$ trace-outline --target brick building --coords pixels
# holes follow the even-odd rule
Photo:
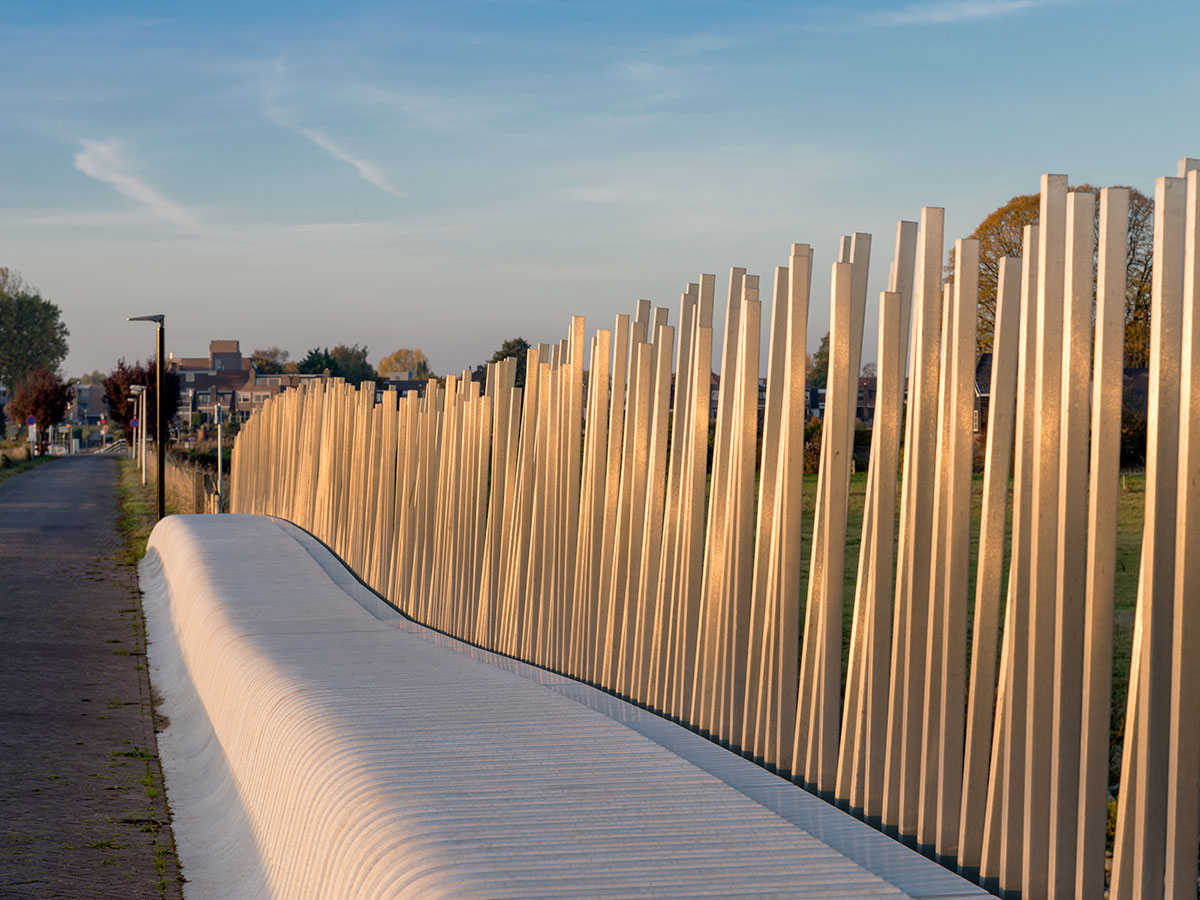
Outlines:
[[[242,355],[239,340],[212,340],[207,357],[170,357],[167,362],[168,370],[178,373],[180,386],[180,414],[187,417],[198,412],[203,422],[214,421],[215,407],[219,402],[229,421],[244,421],[272,396],[309,380],[324,376],[289,373],[264,375],[258,372],[250,358]]]

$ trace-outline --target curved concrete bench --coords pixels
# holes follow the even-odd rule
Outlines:
[[[189,897],[479,897],[496,898],[637,897],[984,897],[984,892],[807,793],[665,720],[576,682],[457,642],[406,620],[364,587],[318,542],[292,525],[262,516],[173,516],[155,527],[141,572],[150,642],[151,675],[170,721],[159,743]]]

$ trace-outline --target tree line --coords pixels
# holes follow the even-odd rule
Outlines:
[[[255,349],[250,356],[259,374],[303,374],[318,375],[326,373],[333,377],[339,377],[357,386],[364,381],[378,380],[395,374],[406,373],[415,381],[435,377],[425,353],[421,349],[401,348],[382,358],[373,366],[369,361],[368,347],[355,344],[339,344],[333,347],[314,347],[298,360],[292,359],[290,352],[277,346]]]
[[[357,386],[364,382],[406,374],[410,380],[422,381],[437,377],[426,354],[420,348],[401,348],[381,358],[373,367],[370,363],[367,346],[339,344],[331,348],[318,346],[310,349],[298,360],[291,358],[290,352],[277,346],[255,349],[250,355],[259,374],[328,374],[333,377],[339,377]],[[506,340],[485,362],[474,367],[474,372],[481,380],[486,377],[487,365],[509,357],[517,357],[517,386],[524,385],[525,353],[532,345],[521,336]]]

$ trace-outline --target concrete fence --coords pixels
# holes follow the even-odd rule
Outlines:
[[[243,427],[234,451],[232,509],[287,518],[322,539],[372,587],[418,621],[463,639],[606,688],[734,747],[994,890],[1030,897],[1101,897],[1105,886],[1115,561],[1128,191],[1068,192],[1066,175],[1046,175],[1037,225],[1025,228],[1023,256],[1000,266],[978,551],[971,557],[972,414],[979,261],[976,241],[956,240],[953,279],[943,283],[943,210],[925,207],[918,222],[899,222],[886,290],[879,301],[878,389],[849,636],[844,635],[848,490],[871,245],[869,234],[844,238],[832,268],[830,362],[812,535],[801,544],[805,356],[813,250],[798,243],[774,274],[769,322],[764,317],[758,276],[731,270],[723,335],[713,333],[714,275],[686,286],[676,327],[647,301],[586,341],[583,319],[574,318],[565,340],[528,351],[524,390],[514,386],[515,359],[489,366],[486,392],[464,374],[417,397],[358,390],[336,381],[279,395]],[[1157,180],[1146,515],[1111,886],[1111,897],[1195,897],[1200,817],[1200,201],[1196,160],[1183,160],[1178,177]],[[711,465],[707,462],[710,376],[719,351],[721,376]],[[761,456],[756,453],[759,372],[767,373]],[[770,330],[767,360],[759,354],[762,327]]]

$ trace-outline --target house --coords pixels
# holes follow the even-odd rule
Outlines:
[[[212,340],[207,357],[170,357],[166,367],[178,375],[180,390],[180,413],[184,415],[199,414],[203,422],[213,421],[217,404],[221,406],[228,421],[244,421],[271,397],[285,390],[295,388],[306,381],[326,376],[291,373],[259,374],[251,358],[242,355],[239,340]]]
[[[429,380],[412,378],[412,373],[406,371],[391,374],[376,380],[376,403],[382,402],[383,392],[389,389],[396,391],[399,396],[403,397],[410,393],[414,393],[419,397],[423,397]],[[472,380],[482,380],[482,371],[478,370],[472,373]],[[479,378],[474,377],[478,374]]]
[[[973,418],[973,429],[975,433],[986,432],[990,399],[990,388],[992,365],[992,354],[988,352],[979,355],[975,373],[975,400]],[[1123,373],[1123,406],[1144,416],[1148,414],[1149,402],[1149,370],[1145,368],[1124,368]]]
[[[824,415],[826,394],[826,388],[808,385],[806,390],[807,400],[808,414],[812,417],[823,419]]]
[[[990,399],[990,388],[992,368],[992,352],[985,352],[978,355],[974,377],[973,433],[986,432]]]
[[[874,414],[876,402],[877,386],[877,376],[861,376],[858,380],[858,389],[855,415],[857,420],[868,426],[873,425]]]
[[[873,423],[877,392],[877,378],[873,376],[862,376],[858,378],[855,412],[855,419],[870,427]],[[805,393],[806,409],[806,416],[824,419],[826,399],[826,388],[807,385]]]
[[[236,405],[232,419],[241,422],[246,420],[270,398],[286,390],[295,388],[308,381],[319,379],[324,380],[327,376],[323,374],[280,373],[265,375],[259,374],[256,369],[252,369],[252,374],[237,391]]]
[[[254,384],[255,371],[252,360],[241,355],[239,342],[235,340],[212,340],[210,344],[208,357],[175,357],[172,353],[167,362],[167,369],[179,375],[180,413],[187,415],[199,413],[204,421],[213,421],[217,404],[233,418],[244,420],[250,411],[238,404],[238,395],[245,393],[245,386]]]
[[[105,389],[103,385],[74,383],[70,387],[70,402],[67,413],[66,421],[75,424],[98,425],[108,414],[107,404],[105,396]]]

